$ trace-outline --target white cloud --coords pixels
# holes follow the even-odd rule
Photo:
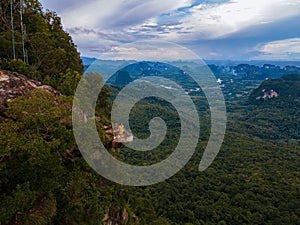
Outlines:
[[[101,0],[96,1],[94,0],[87,1],[83,1],[80,7],[77,6],[72,9],[68,8],[68,10],[61,12],[63,19],[65,27],[79,27],[100,28],[113,29],[116,27],[125,27],[134,25],[141,24],[148,19],[156,17],[163,13],[175,10],[181,7],[189,6],[191,4],[191,0],[184,0],[180,1],[168,0],[160,1],[162,0],[149,0],[145,1],[135,0],[111,0],[113,1]]]
[[[73,29],[68,32],[72,33],[72,37],[75,41],[75,42],[78,46],[78,50],[80,51],[82,55],[94,57],[98,57],[99,55],[100,54],[104,52],[109,51],[114,47],[120,45],[120,42],[111,38],[109,38],[109,35],[111,35],[111,37],[116,34],[111,33],[111,34],[107,34],[101,33],[91,29],[81,29],[77,28],[79,29]]]
[[[174,42],[188,46],[191,43],[205,43],[206,40],[223,40],[230,37],[233,37],[240,32],[247,33],[247,30],[255,30],[259,33],[261,28],[257,29],[249,29],[256,26],[265,26],[293,16],[300,15],[300,0],[230,0],[229,2],[214,4],[202,4],[191,7],[193,0],[182,0],[178,1],[170,0],[113,0],[109,1],[105,0],[87,0],[83,1],[75,0],[52,0],[47,2],[48,6],[56,6],[61,17],[65,28],[69,31],[79,49],[84,55],[97,56],[101,53],[107,51],[116,51],[116,47],[124,43],[145,39],[156,39]],[[213,45],[211,41],[206,50],[205,46],[197,46],[199,54],[205,52],[206,55],[200,55],[204,57],[229,57],[228,47],[223,47],[228,52],[224,55],[221,49],[215,48],[207,49]],[[272,42],[259,49],[264,55],[272,55],[268,49],[275,49],[274,45],[278,42]],[[289,53],[281,53],[284,54],[294,54],[295,52],[300,52],[298,48],[293,48],[297,50],[290,49]],[[276,40],[276,34],[270,34],[270,39]],[[179,7],[190,7],[184,10],[176,11]],[[237,54],[241,54],[247,50],[240,50]],[[236,43],[225,43],[228,45],[236,45]],[[257,35],[253,34],[249,36],[255,37]],[[162,14],[167,15],[162,18]],[[247,46],[248,50],[252,47]],[[252,46],[256,44],[253,41]],[[41,1],[46,3],[46,0]]]
[[[291,38],[293,39],[288,39],[284,40],[276,41],[271,42],[262,47],[261,51],[264,53],[273,53],[292,52],[300,52],[300,38]]]
[[[187,39],[212,39],[221,38],[227,35],[240,31],[249,27],[268,23],[300,14],[300,0],[233,0],[227,3],[216,5],[199,5],[190,9],[190,15],[183,19],[181,25],[182,31],[186,31],[189,32],[185,35],[174,33],[168,37],[178,40],[182,39],[182,36],[186,36]]]
[[[259,48],[258,50],[261,54],[254,59],[295,59],[300,59],[300,38],[292,38],[290,39],[281,40],[270,42],[260,47]]]
[[[173,61],[180,60],[186,60],[199,59],[196,55],[187,49],[181,46],[172,43],[156,41],[143,41],[141,42],[137,42],[114,47],[108,52],[102,54],[99,58],[104,59],[116,60],[120,60],[127,59],[125,60],[147,61],[164,61],[175,60]]]

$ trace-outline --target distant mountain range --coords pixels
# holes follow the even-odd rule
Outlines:
[[[235,66],[241,64],[247,64],[256,66],[261,67],[266,64],[270,64],[282,67],[284,67],[288,65],[291,66],[295,66],[300,67],[300,61],[280,61],[252,60],[248,61],[242,60],[205,60],[203,61],[209,65],[216,64],[214,65],[227,66]],[[94,62],[96,60],[101,60],[96,58],[81,56],[82,62],[83,60],[83,65],[87,66]],[[113,60],[103,60],[101,61],[115,61]],[[125,61],[127,60],[122,60]]]
[[[212,71],[216,75],[233,75],[241,77],[246,79],[257,80],[263,80],[267,78],[278,78],[284,75],[289,74],[300,74],[300,62],[294,61],[246,61],[248,62],[243,61],[207,60],[206,62]],[[83,63],[86,69],[93,63],[97,60],[96,64],[101,65],[101,70],[105,70],[108,68],[116,67],[122,70],[126,70],[130,76],[135,76],[139,73],[138,75],[147,75],[148,72],[150,75],[154,75],[155,73],[164,74],[164,70],[169,73],[171,68],[163,68],[168,66],[157,63],[144,62],[128,61],[124,60],[120,61],[108,60],[101,60],[94,58],[82,57]],[[179,61],[177,62],[171,62],[172,65],[180,65],[180,68],[186,68],[187,70],[191,67],[195,67],[196,65],[194,61]],[[135,67],[130,65],[138,63]],[[181,72],[181,75],[185,76],[183,75],[185,74]],[[180,73],[176,72],[178,76]],[[173,68],[173,73],[175,71]]]
[[[88,66],[92,64],[93,62],[97,60],[97,58],[91,58],[82,56],[81,59],[83,63],[84,66]]]
[[[112,76],[108,82],[108,83],[121,86],[127,85],[127,84],[136,79],[139,79],[144,77],[153,76],[158,76],[173,80],[175,82],[181,83],[182,84],[187,81],[189,81],[189,84],[193,82],[186,72],[176,67],[169,64],[157,62],[152,62],[142,61],[144,62],[139,62],[128,65],[123,68],[117,72]]]

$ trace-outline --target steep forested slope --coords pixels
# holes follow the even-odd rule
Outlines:
[[[69,71],[82,73],[83,67],[80,56],[72,39],[68,33],[64,31],[60,19],[55,12],[49,11],[44,12],[41,5],[38,0],[17,0],[13,1],[12,10],[13,17],[10,16],[10,0],[2,0],[0,3],[0,69],[5,69],[20,72],[31,77],[48,83],[55,87],[59,79],[60,75],[65,74]],[[14,30],[11,25],[13,23]]]
[[[236,124],[237,128],[246,133],[265,139],[276,141],[287,141],[295,144],[299,143],[300,135],[300,75],[287,75],[277,79],[272,79],[264,81],[257,89],[253,90],[246,107],[241,112],[240,123]]]

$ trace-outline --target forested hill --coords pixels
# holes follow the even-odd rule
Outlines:
[[[277,79],[269,79],[264,81],[258,88],[253,90],[250,96],[247,104],[244,109],[240,111],[240,118],[235,125],[240,132],[243,132],[248,135],[252,135],[266,140],[271,140],[277,142],[286,142],[294,144],[300,144],[300,75],[286,75]]]
[[[267,103],[278,102],[283,106],[287,106],[285,105],[289,103],[292,104],[296,104],[300,103],[300,75],[286,75],[280,78],[276,79],[269,79],[265,81],[261,84],[259,88],[255,89],[252,93],[249,99],[251,103],[255,104],[262,103]],[[267,100],[271,100],[272,101],[267,101]]]
[[[48,10],[44,11],[38,0],[17,0],[13,1],[12,9],[13,19],[10,15],[10,0],[1,0],[0,5],[0,69],[15,71],[22,73],[30,77],[49,84],[55,87],[61,76],[67,73],[83,73],[83,68],[82,61],[74,43],[71,37],[63,28],[60,17],[54,12]],[[14,28],[12,31],[12,23]]]
[[[195,86],[195,87],[199,88],[197,84],[190,77],[187,72],[172,65],[167,63],[157,62],[144,61],[140,62],[136,62],[131,64],[124,67],[119,71],[112,75],[108,81],[109,84],[119,85],[120,86],[124,86],[128,84],[132,81],[137,79],[141,79],[143,77],[147,77],[156,76],[165,78],[177,83],[187,90]],[[163,83],[159,78],[155,83],[158,85],[162,85]]]

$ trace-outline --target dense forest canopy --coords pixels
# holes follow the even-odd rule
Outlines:
[[[60,17],[54,12],[48,10],[44,12],[41,5],[38,0],[16,0],[12,1],[12,6],[10,0],[4,0],[0,2],[0,68],[17,71],[25,74],[32,78],[40,80],[50,84],[55,87],[62,75],[68,73],[83,73],[83,67],[82,62],[71,37],[63,28]]]
[[[180,172],[173,177],[156,185],[145,187],[130,187],[114,184],[95,173],[83,159],[75,141],[72,128],[72,104],[74,92],[80,79],[83,78],[83,67],[78,51],[70,36],[62,27],[61,20],[55,12],[43,10],[38,0],[14,0],[0,0],[0,86],[12,78],[21,77],[29,83],[34,83],[30,78],[49,84],[59,91],[49,92],[38,88],[6,102],[0,106],[0,116],[6,118],[0,125],[0,224],[11,225],[19,224],[32,225],[120,224],[125,225],[194,225],[287,224],[300,224],[300,148],[298,142],[293,143],[279,142],[273,139],[281,138],[285,140],[295,134],[292,138],[299,139],[299,109],[299,105],[288,101],[280,109],[281,101],[285,101],[286,97],[256,102],[256,98],[262,94],[262,89],[273,88],[275,84],[282,89],[282,80],[265,81],[257,90],[253,85],[258,83],[253,73],[238,77],[240,81],[232,84],[228,93],[238,90],[240,85],[251,84],[248,88],[253,91],[248,103],[245,99],[229,102],[230,108],[228,129],[222,149],[214,162],[205,172],[199,173],[198,166],[209,135],[209,112],[204,106],[204,97],[195,93],[191,94],[197,107],[202,110],[201,124],[202,134],[193,158]],[[139,102],[131,111],[131,122],[136,125],[135,135],[139,137],[149,137],[148,123],[155,115],[169,120],[167,125],[173,129],[168,129],[167,138],[155,151],[139,154],[123,147],[116,149],[111,146],[111,137],[105,129],[110,124],[109,115],[111,108],[111,101],[122,88],[116,86],[105,87],[97,103],[95,119],[99,135],[112,155],[122,161],[138,165],[156,162],[167,155],[177,144],[180,128],[180,122],[177,114],[172,106],[161,100],[150,98]],[[99,74],[91,73],[85,76],[102,82]],[[6,83],[11,89],[4,94],[17,90],[13,83]],[[299,85],[299,76],[292,76],[293,81],[285,80]],[[285,115],[296,115],[296,121],[286,120]],[[120,84],[128,83],[128,76],[119,80]],[[275,127],[290,128],[283,136],[283,130]],[[14,29],[14,43],[12,39],[12,24]],[[300,90],[297,85],[294,90]],[[290,90],[284,90],[288,95]],[[173,73],[179,77],[180,73]]]

